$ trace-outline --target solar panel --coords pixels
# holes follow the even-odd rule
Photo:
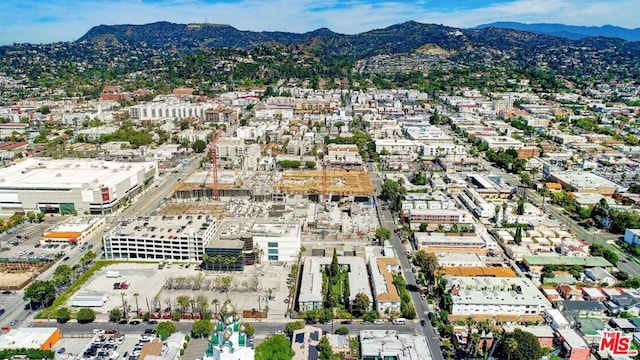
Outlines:
[[[300,334],[296,334],[294,342],[297,343],[303,343],[304,341],[304,333],[298,333]]]

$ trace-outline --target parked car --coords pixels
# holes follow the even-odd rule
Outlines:
[[[372,322],[377,325],[382,325],[384,324],[384,320],[380,319],[376,319]]]
[[[61,354],[65,353],[66,349],[63,347],[57,350],[58,355],[59,354]]]

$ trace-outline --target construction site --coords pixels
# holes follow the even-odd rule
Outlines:
[[[175,187],[172,201],[160,212],[166,215],[208,212],[220,219],[230,217],[299,219],[305,232],[312,237],[343,239],[361,239],[373,233],[378,228],[376,210],[373,201],[373,185],[368,172],[360,170],[291,170],[283,172],[265,171],[260,172],[221,170],[216,171],[218,200],[214,200],[214,172],[205,170],[197,170],[179,182]]]

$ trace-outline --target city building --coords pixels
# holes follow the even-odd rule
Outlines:
[[[369,247],[365,248],[367,263],[369,269],[371,285],[374,303],[374,308],[381,314],[387,313],[392,311],[396,312],[400,312],[401,300],[397,290],[393,281],[393,274],[401,273],[401,267],[400,262],[391,246],[386,246],[379,251],[375,251],[381,248]]]
[[[173,215],[171,216],[161,216],[141,217],[124,220],[111,229],[104,237],[103,242],[105,259],[117,260],[150,260],[201,261],[205,250],[205,245],[211,241],[217,228],[217,219],[210,215]]]
[[[0,212],[10,213],[31,211],[60,214],[104,214],[113,212],[120,207],[122,201],[131,198],[142,190],[145,186],[157,178],[157,166],[155,162],[134,162],[130,163],[80,159],[53,160],[38,158],[28,158],[11,166],[0,169]]]
[[[488,145],[489,149],[496,151],[501,150],[507,150],[512,148],[517,150],[524,147],[524,143],[511,137],[507,136],[488,136],[480,135],[476,137]]]
[[[548,181],[560,183],[562,187],[570,191],[581,193],[597,193],[606,196],[611,196],[616,192],[619,186],[615,183],[592,172],[582,171],[550,171]]]
[[[324,294],[322,290],[323,286],[323,270],[331,264],[332,257],[327,257],[307,257],[302,261],[303,265],[301,271],[302,275],[299,292],[298,301],[298,312],[304,312],[310,310],[319,310],[323,308],[323,302]],[[373,303],[372,294],[369,285],[369,281],[363,281],[368,278],[366,265],[363,258],[352,256],[338,256],[338,263],[341,269],[347,269],[350,294],[349,299],[352,303],[358,293],[363,293],[369,298],[370,308]]]
[[[59,328],[53,327],[21,327],[23,328],[11,329],[0,334],[0,350],[9,349],[28,349],[51,350],[54,345],[60,340],[62,336]]]
[[[556,331],[562,344],[563,349],[564,357],[569,360],[586,360],[590,359],[591,353],[591,349],[585,341],[574,329],[568,328],[564,328],[556,330]]]
[[[428,209],[410,209],[405,212],[405,215],[410,223],[418,226],[422,223],[439,225],[443,224],[471,224],[475,222],[474,218],[468,211],[460,209],[434,210]]]
[[[377,360],[386,359],[403,360],[430,359],[431,355],[425,336],[410,334],[399,334],[397,330],[360,330],[360,351],[362,360]]]
[[[66,221],[55,225],[51,228],[46,230],[40,238],[39,241],[41,245],[50,244],[70,244],[81,245],[96,234],[104,229],[106,224],[106,219],[103,217],[71,217]]]

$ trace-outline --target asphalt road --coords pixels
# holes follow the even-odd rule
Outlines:
[[[416,332],[421,332],[426,338],[432,359],[437,360],[444,360],[442,352],[440,348],[441,344],[439,336],[435,335],[433,327],[431,323],[427,318],[428,308],[426,303],[421,297],[418,291],[418,285],[416,281],[414,273],[411,272],[411,265],[406,254],[406,249],[398,236],[394,231],[397,227],[389,210],[382,210],[382,206],[378,206],[378,215],[381,226],[392,230],[392,237],[390,241],[393,246],[400,261],[405,279],[409,288],[415,289],[410,292],[419,319],[426,319],[426,326],[414,328]],[[383,181],[383,175],[377,172],[372,172],[372,179],[376,195],[381,194],[381,185]],[[376,202],[380,201],[379,205],[385,202],[376,198]]]
[[[32,323],[31,327],[48,327],[55,326],[60,328],[63,334],[68,335],[91,334],[94,329],[107,330],[114,329],[121,333],[130,334],[142,333],[147,329],[151,328],[155,329],[157,325],[142,323],[138,325],[122,325],[114,323],[107,323],[103,322],[99,323],[79,324],[75,322],[61,324],[54,322],[40,321]],[[393,325],[388,323],[384,325],[363,325],[359,323],[347,324],[341,324],[337,322],[333,325],[316,324],[312,325],[323,329],[330,333],[341,327],[347,327],[351,333],[357,333],[362,330],[395,330],[403,334],[414,334],[421,329],[414,324],[400,325]],[[285,329],[285,323],[279,322],[248,322],[255,330],[257,335],[268,336],[276,333]],[[184,321],[174,323],[179,330],[185,333],[189,333],[194,322]]]

